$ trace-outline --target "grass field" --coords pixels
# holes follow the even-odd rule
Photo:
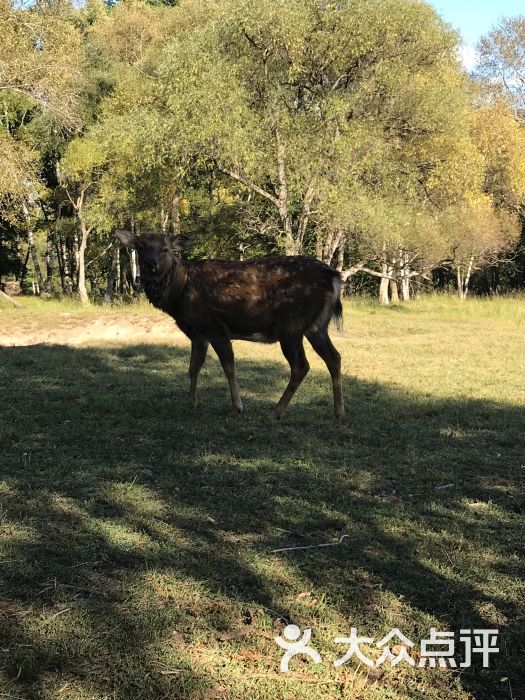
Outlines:
[[[0,348],[0,698],[32,700],[291,699],[362,698],[368,700],[525,698],[525,586],[523,580],[525,441],[525,300],[467,301],[434,297],[387,310],[368,303],[346,303],[344,331],[334,337],[343,357],[347,416],[341,424],[332,419],[330,379],[323,365],[309,349],[310,371],[283,421],[271,421],[267,413],[286,385],[288,370],[277,346],[236,343],[238,371],[246,412],[242,419],[231,415],[225,380],[216,357],[211,353],[200,380],[200,406],[194,411],[186,407],[188,343],[177,334],[150,342],[139,334],[123,343],[44,344],[56,330],[109,319],[111,324],[157,322],[158,313],[144,306],[109,310],[33,302],[20,311],[0,304],[0,339],[24,334],[43,343]],[[499,650],[485,670],[475,654],[471,668],[448,670],[384,665],[371,669],[353,660],[335,669],[333,662],[347,650],[334,638],[349,635],[351,626],[377,641],[396,626],[415,643],[413,657],[431,627],[454,632],[458,643],[460,628],[499,628]],[[280,651],[273,639],[289,622],[312,629],[312,643],[324,660],[317,667],[305,657],[295,657],[287,675],[279,672]],[[347,535],[339,546],[272,553],[275,549],[335,542]],[[375,659],[381,652],[369,643],[362,651]]]

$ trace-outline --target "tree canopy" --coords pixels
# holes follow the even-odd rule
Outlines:
[[[347,278],[363,273],[381,281],[383,302],[388,300],[388,288],[398,284],[407,299],[415,282],[430,280],[434,269],[452,270],[455,253],[474,237],[491,238],[491,255],[474,256],[473,272],[510,258],[518,236],[525,198],[524,126],[519,113],[520,52],[523,42],[521,18],[507,20],[482,42],[481,68],[471,81],[457,59],[458,36],[429,5],[418,0],[347,0],[335,3],[318,0],[183,0],[174,6],[128,0],[109,5],[95,0],[80,8],[64,0],[35,4],[26,10],[0,0],[0,98],[2,102],[0,207],[3,235],[31,248],[31,260],[47,259],[47,277],[58,267],[62,291],[73,289],[85,300],[108,284],[117,262],[120,292],[136,290],[132,258],[111,243],[115,225],[162,232],[198,231],[193,255],[239,257],[276,252],[313,254],[344,271]],[[41,283],[49,291],[57,287],[42,276]]]

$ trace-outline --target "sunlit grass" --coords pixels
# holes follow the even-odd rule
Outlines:
[[[288,370],[278,347],[236,342],[240,383],[247,411],[241,420],[230,413],[226,384],[216,357],[210,354],[200,382],[200,406],[193,412],[185,406],[189,344],[176,333],[155,344],[92,344],[80,348],[46,345],[0,349],[0,389],[3,407],[0,442],[0,698],[117,700],[283,698],[430,699],[509,698],[509,681],[515,699],[525,692],[522,641],[525,592],[522,582],[525,352],[523,336],[524,300],[458,300],[440,297],[420,300],[397,310],[359,301],[346,301],[344,332],[333,335],[343,358],[348,417],[340,425],[332,419],[330,382],[325,367],[308,348],[312,369],[282,422],[271,421],[266,414],[286,384]],[[500,628],[500,650],[488,670],[417,670],[402,665],[370,670],[353,662],[335,670],[332,662],[345,651],[333,641],[353,627],[377,639],[396,626],[416,642],[433,626],[458,633],[461,627]],[[10,335],[25,316],[32,338],[45,343],[51,329],[68,328],[72,312],[75,325],[101,318],[162,318],[150,309],[79,309],[36,300],[21,312],[0,310],[0,334]],[[313,642],[326,662],[320,667],[294,659],[290,675],[279,674],[280,652],[273,640],[289,620],[313,630]],[[272,553],[274,549],[338,541],[342,534],[349,535],[339,547]],[[373,657],[379,654],[371,645],[363,649]]]

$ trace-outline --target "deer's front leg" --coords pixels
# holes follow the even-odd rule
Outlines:
[[[189,402],[192,407],[197,406],[197,390],[198,376],[206,358],[209,344],[208,340],[200,336],[196,336],[191,339],[191,355],[189,369],[190,383],[189,398]]]
[[[231,396],[233,408],[241,415],[243,411],[243,405],[240,396],[236,378],[235,363],[232,345],[230,339],[226,337],[215,337],[210,339],[213,348],[218,356],[226,376],[228,380]]]

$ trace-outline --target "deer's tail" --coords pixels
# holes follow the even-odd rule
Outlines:
[[[331,277],[327,279],[327,286],[324,306],[312,325],[308,330],[310,332],[316,332],[321,329],[326,328],[332,319],[339,330],[342,326],[342,319],[343,311],[341,301],[341,291],[343,287],[343,283],[340,274],[330,269]]]
[[[340,275],[338,273],[337,276],[333,278],[334,299],[333,304],[332,317],[331,317],[334,322],[337,329],[340,330],[342,329],[343,321],[343,309],[341,301],[341,294],[343,286],[343,282]]]

